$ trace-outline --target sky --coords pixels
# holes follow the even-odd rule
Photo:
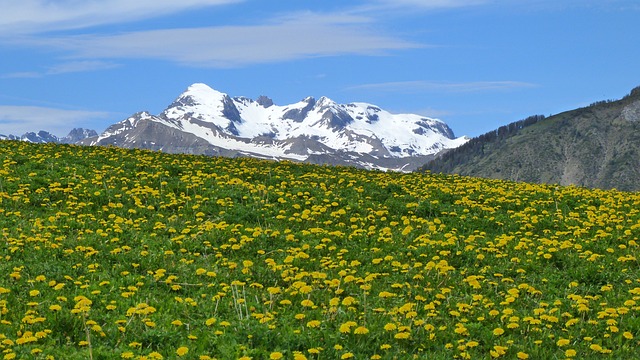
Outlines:
[[[62,137],[75,127],[94,129],[99,132],[141,110],[159,114],[192,83],[204,83],[231,96],[269,96],[278,105],[292,104],[308,96],[325,96],[339,103],[362,102],[374,104],[393,113],[415,113],[445,121],[457,135],[477,136],[531,115],[552,115],[603,100],[619,99],[640,85],[640,24],[640,0],[371,0],[367,1],[311,0],[0,0],[0,134],[20,135],[29,131],[45,130]]]

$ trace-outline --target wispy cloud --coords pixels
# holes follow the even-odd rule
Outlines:
[[[0,79],[25,78],[38,78],[50,75],[57,75],[71,73],[95,71],[112,69],[121,66],[118,64],[110,62],[90,60],[91,61],[75,61],[62,63],[51,66],[47,70],[40,72],[35,71],[0,74]]]
[[[19,72],[3,74],[0,74],[0,79],[18,79],[37,78],[42,77],[42,73],[41,73],[29,71],[27,72]]]
[[[120,66],[121,65],[110,62],[100,61],[74,61],[72,62],[68,62],[55,65],[49,68],[46,74],[51,75],[70,73],[104,70],[112,69]]]
[[[64,136],[74,127],[82,126],[88,124],[91,120],[104,119],[111,115],[107,112],[77,110],[69,110],[46,107],[32,106],[16,106],[0,105],[0,134],[9,135],[9,134],[20,135],[28,131],[46,130],[58,136]]]
[[[192,9],[240,2],[241,0],[141,0],[85,0],[81,1],[73,0],[11,0],[3,2],[0,20],[0,36],[12,36],[18,34],[31,34],[57,30],[78,29],[101,25],[126,22],[136,20],[146,19]]]
[[[379,17],[384,17],[395,14],[404,14],[408,12],[412,13],[430,11],[466,8],[489,4],[498,1],[510,1],[508,0],[376,0],[367,2],[366,4],[358,7],[354,7],[351,11],[354,13],[364,13]]]
[[[421,81],[401,81],[399,82],[390,82],[365,84],[348,87],[346,90],[363,90],[383,92],[402,92],[406,93],[425,92],[447,92],[451,93],[468,92],[476,92],[499,91],[536,87],[538,85],[531,83],[515,81],[490,81],[468,82],[443,82]]]
[[[408,7],[427,9],[458,8],[463,7],[480,5],[493,1],[491,0],[378,0],[376,3],[392,7]]]
[[[34,46],[51,47],[68,52],[69,56],[78,59],[124,59],[128,58],[165,60],[193,66],[208,67],[235,67],[249,64],[285,61],[296,59],[348,54],[371,55],[382,55],[389,51],[422,47],[422,45],[380,33],[366,18],[331,14],[304,13],[277,19],[262,25],[170,29],[132,32],[114,35],[84,35],[42,38],[34,37],[28,39],[22,38],[23,44]]]

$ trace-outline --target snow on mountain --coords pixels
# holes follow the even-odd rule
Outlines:
[[[89,137],[97,136],[97,134],[94,130],[90,130],[81,128],[74,128],[67,136],[60,138],[46,131],[42,130],[35,132],[28,132],[20,136],[11,135],[4,135],[0,134],[0,140],[16,140],[34,143],[62,143],[69,144],[78,142]]]
[[[142,112],[113,125],[97,137],[86,139],[84,143],[95,145],[111,144],[118,146],[151,148],[171,152],[182,152],[190,146],[188,152],[195,152],[193,146],[197,145],[197,152],[238,156],[253,156],[278,159],[310,160],[350,164],[371,168],[394,169],[406,169],[409,163],[431,157],[442,150],[456,147],[467,141],[467,137],[455,138],[450,128],[442,121],[412,114],[392,114],[373,105],[364,103],[339,104],[326,97],[318,98],[308,97],[296,103],[283,106],[274,105],[272,100],[264,96],[254,100],[244,97],[231,97],[204,84],[193,84],[160,114],[156,116]],[[375,164],[382,160],[386,165]]]

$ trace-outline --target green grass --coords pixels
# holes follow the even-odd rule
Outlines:
[[[403,174],[267,161],[164,154],[145,151],[1,141],[0,150],[0,266],[0,349],[5,359],[219,358],[285,358],[334,359],[471,358],[590,359],[635,357],[640,343],[640,267],[637,258],[640,221],[639,194],[427,174]]]

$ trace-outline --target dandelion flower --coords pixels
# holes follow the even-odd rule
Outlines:
[[[282,359],[283,358],[283,354],[280,352],[272,352],[270,355],[269,359],[274,360]]]
[[[179,347],[176,351],[176,354],[181,357],[187,354],[189,350],[188,347],[182,346],[183,347]]]
[[[316,328],[320,326],[321,322],[317,320],[312,320],[307,323],[307,327],[312,328]]]
[[[565,356],[568,358],[575,357],[577,353],[576,350],[572,349],[567,349],[565,352]]]

